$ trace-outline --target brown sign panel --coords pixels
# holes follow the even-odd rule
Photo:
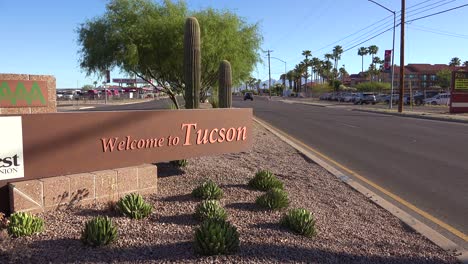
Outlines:
[[[450,113],[468,113],[468,71],[452,71],[452,77],[450,99]]]
[[[48,102],[48,95],[47,82],[45,81],[14,80],[0,80],[0,108],[7,108],[30,107],[43,107],[47,106]]]
[[[60,113],[28,115],[22,115],[22,120],[24,168],[24,178],[15,180],[23,180],[71,174],[150,163],[188,158],[206,155],[215,155],[224,153],[248,151],[251,147],[252,141],[252,109],[213,109],[203,110],[182,110],[103,112]]]

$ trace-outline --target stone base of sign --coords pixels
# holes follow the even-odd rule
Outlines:
[[[48,97],[49,98],[45,98],[47,102],[47,106],[43,107],[28,107],[8,108],[4,108],[0,107],[0,115],[7,115],[27,114],[46,113],[57,113],[56,100],[56,80],[54,76],[48,75],[41,75],[19,74],[6,74],[0,73],[0,80],[8,81],[11,80],[37,81],[47,81]]]
[[[9,183],[11,213],[18,211],[36,213],[46,211],[69,208],[77,205],[81,205],[97,203],[103,203],[117,200],[127,194],[132,193],[138,193],[143,194],[156,193],[157,189],[157,166],[148,164],[139,166],[100,171],[40,179]]]

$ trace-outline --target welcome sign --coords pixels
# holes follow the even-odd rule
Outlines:
[[[252,109],[198,109],[194,110],[178,110],[105,112],[58,113],[0,117],[0,185],[10,179],[33,179],[139,165],[145,163],[151,163],[189,158],[207,155],[216,155],[226,153],[248,151],[252,144]]]
[[[48,90],[46,81],[39,81],[17,80],[0,80],[0,107],[6,108],[21,107],[29,107],[33,106],[36,107],[47,106]]]

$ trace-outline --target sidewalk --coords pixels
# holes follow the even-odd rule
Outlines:
[[[321,107],[343,107],[356,111],[376,113],[400,116],[417,118],[434,120],[455,122],[464,123],[468,123],[468,114],[449,114],[447,107],[435,106],[430,106],[430,108],[423,108],[415,106],[411,111],[410,106],[405,106],[402,113],[398,113],[398,109],[396,106],[392,109],[388,109],[388,106],[379,104],[375,105],[367,105],[363,106],[359,105],[355,105],[347,103],[340,103],[313,101],[309,98],[302,99],[285,99],[279,100],[285,103],[293,103],[311,105]]]

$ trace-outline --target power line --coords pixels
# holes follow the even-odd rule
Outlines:
[[[365,40],[351,47],[344,50],[343,53],[352,49],[362,44],[379,36],[393,29],[393,25],[392,27],[385,30]],[[396,25],[397,28],[400,25]]]
[[[410,23],[414,21],[415,21],[429,17],[440,14],[444,13],[461,8],[467,6],[468,6],[468,4],[464,4],[464,5],[459,6],[445,10],[431,14],[417,18],[410,20],[409,20],[405,23]]]
[[[428,32],[441,33],[445,33],[451,35],[456,35],[462,37],[467,37],[468,39],[468,35],[465,35],[452,32],[442,30],[418,25],[411,25],[412,28],[416,28],[423,29],[427,30]]]
[[[468,36],[459,35],[457,34],[452,34],[444,33],[428,30],[423,29],[419,29],[409,25],[407,25],[408,28],[419,31],[427,32],[435,34],[447,36],[460,38],[464,39],[468,39]]]
[[[439,5],[435,6],[432,7],[416,13],[411,15],[407,16],[408,18],[411,17],[415,16],[415,15],[423,13],[436,8],[441,6],[446,5],[455,1],[457,0],[451,0],[451,1],[443,3]],[[426,7],[428,7],[432,5],[437,4],[441,2],[444,2],[445,0],[441,1],[439,1],[430,5],[423,7],[420,9],[415,10],[408,12],[407,11],[407,15],[412,12],[420,10]]]

